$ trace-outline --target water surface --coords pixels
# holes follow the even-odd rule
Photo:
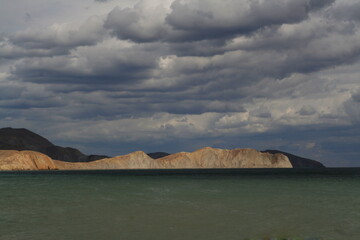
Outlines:
[[[122,239],[126,240],[149,239],[159,240],[196,239],[202,240],[249,239],[323,239],[356,240],[360,239],[360,174],[277,174],[226,174],[204,175],[200,174],[148,175],[117,174],[113,171],[110,175],[105,172],[98,174],[84,171],[73,173],[65,172],[61,174],[30,174],[0,173],[0,240],[20,240],[35,239],[40,240],[75,239],[79,240],[102,239]]]

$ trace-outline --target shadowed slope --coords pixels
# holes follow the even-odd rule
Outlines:
[[[53,159],[64,161],[75,162],[83,162],[92,161],[108,157],[106,156],[92,155],[88,156],[84,154],[78,150],[74,148],[57,146],[51,143],[50,141],[43,137],[26,129],[2,128],[0,131],[0,149],[5,150],[31,150],[43,153],[49,156]]]
[[[152,153],[147,153],[148,156],[154,159],[156,159],[168,156],[169,155],[171,154],[164,152],[154,152]]]
[[[29,150],[42,152],[45,149],[49,147],[55,147],[52,143],[45,138],[41,136],[26,129],[20,128],[21,129],[7,128],[2,128],[0,131],[0,150]]]
[[[288,157],[294,169],[295,168],[325,168],[325,166],[321,163],[317,161],[301,157],[285,152],[284,152],[277,150],[266,150],[262,152],[272,153],[270,154],[276,154],[278,153],[283,154]]]

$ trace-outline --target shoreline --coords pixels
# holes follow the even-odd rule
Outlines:
[[[146,175],[150,176],[165,175],[285,175],[345,175],[360,175],[360,167],[336,167],[332,168],[237,168],[239,169],[234,168],[208,169],[210,168],[204,169],[104,169],[82,170],[36,170],[0,171],[0,175],[10,174],[15,175],[75,175],[79,174],[92,175],[130,175],[137,176]]]

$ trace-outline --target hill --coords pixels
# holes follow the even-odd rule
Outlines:
[[[6,150],[0,150],[0,170],[13,170],[11,171],[18,170],[53,170],[57,169],[52,159],[45,155],[41,153],[33,151],[26,151]]]
[[[0,150],[16,150],[20,151],[25,150],[30,150],[39,152],[47,155],[53,159],[64,161],[73,162],[85,162],[97,160],[108,157],[107,156],[95,155],[90,155],[88,156],[84,154],[77,149],[74,148],[57,146],[55,145],[45,138],[35,133],[23,128],[15,129],[17,128],[11,128],[0,128]]]
[[[288,157],[291,163],[294,168],[325,168],[325,166],[321,163],[317,161],[314,160],[301,157],[285,152],[277,150],[266,150],[262,152],[265,152],[274,154],[278,153],[283,154]]]
[[[297,156],[292,154],[277,150],[268,150],[261,152],[251,149],[235,149],[231,150],[211,148],[206,148],[200,149],[191,153],[183,152],[173,154],[169,154],[164,152],[157,152],[145,154],[141,151],[125,155],[112,158],[101,155],[86,155],[77,149],[69,147],[56,146],[47,139],[35,133],[23,128],[18,129],[12,128],[2,128],[0,131],[0,150],[13,150],[22,151],[27,150],[39,152],[45,154],[55,161],[60,169],[110,169],[159,168],[250,168],[254,167],[259,168],[276,167],[311,168],[324,168],[324,165],[317,161]],[[287,161],[282,158],[286,157]]]
[[[293,168],[289,160],[285,155],[281,154],[262,153],[254,149],[235,149],[231,150],[223,149],[219,149],[207,147],[191,152],[182,152],[173,154],[157,159],[153,159],[143,152],[139,151],[126,155],[110,158],[100,160],[87,163],[74,163],[55,161],[55,165],[60,169],[66,170],[67,169],[184,169],[189,168],[193,169],[202,168]]]

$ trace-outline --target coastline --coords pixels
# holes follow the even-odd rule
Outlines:
[[[15,171],[0,171],[0,175],[10,174],[15,175],[75,175],[79,174],[92,175],[132,175],[137,176],[146,175],[153,176],[162,175],[283,175],[281,176],[292,175],[341,175],[360,176],[360,167],[335,167],[333,168],[224,168],[218,169],[220,168],[188,169],[111,169],[77,170],[37,170]]]

